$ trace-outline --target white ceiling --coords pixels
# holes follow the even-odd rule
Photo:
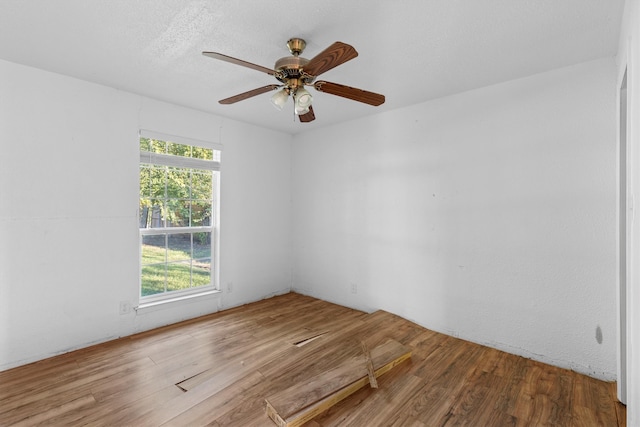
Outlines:
[[[293,2],[250,0],[0,0],[0,58],[67,75],[292,134],[351,119],[602,57],[615,55],[624,0],[325,0]],[[251,69],[204,57],[201,51],[215,51],[270,68],[278,58],[289,55],[285,42],[292,37],[301,37],[308,42],[302,57],[311,58],[336,40],[351,44],[359,53],[358,57],[323,74],[322,79],[384,94],[387,102],[378,108],[310,89],[314,97],[315,122],[307,123],[294,122],[292,103],[280,113],[270,105],[268,93],[230,105],[219,105],[218,100],[278,81],[271,76]]]

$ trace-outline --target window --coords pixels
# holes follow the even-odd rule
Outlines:
[[[141,264],[140,279],[140,302],[147,303],[217,290],[218,264],[217,260],[218,236],[218,207],[220,150],[200,146],[183,138],[169,137],[145,131],[140,135],[140,186],[139,219]]]

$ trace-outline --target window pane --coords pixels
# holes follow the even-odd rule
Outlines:
[[[166,153],[166,142],[164,141],[154,139],[150,139],[150,149],[149,151],[157,153]]]
[[[190,198],[191,190],[191,178],[189,169],[171,167],[167,169],[166,182],[166,196],[170,199],[181,199],[186,200]]]
[[[167,291],[173,291],[187,289],[191,288],[191,274],[190,267],[191,263],[190,259],[185,261],[175,262],[167,264]]]
[[[193,201],[191,205],[191,226],[197,227],[198,226],[211,226],[211,219],[212,214],[211,209],[211,200],[203,201]]]
[[[152,211],[148,199],[140,199],[139,210],[139,228],[149,228],[151,223],[151,215]]]
[[[191,233],[183,233],[179,234],[172,234],[168,235],[168,240],[167,261],[177,261],[190,260],[192,256],[191,237]]]
[[[190,202],[182,200],[177,200],[171,199],[167,201],[165,212],[166,227],[189,227],[190,209]]]
[[[212,195],[212,185],[213,181],[212,176],[212,171],[193,171],[192,178],[192,199],[211,199]]]
[[[198,233],[193,233],[193,259],[207,258],[211,258],[211,240],[212,232],[200,232]]]
[[[164,227],[164,220],[162,215],[163,209],[162,201],[154,199],[141,199],[140,204],[140,228],[160,228]]]
[[[142,241],[142,260],[141,283],[141,295],[144,296],[165,292],[166,270],[166,266],[165,262],[166,258],[165,235],[158,235],[156,236],[143,236]]]
[[[143,163],[140,167],[140,197],[150,197],[151,177],[150,166]]]
[[[164,197],[165,175],[164,167],[160,166],[160,167],[143,163],[140,167],[140,197]]]
[[[158,228],[164,226],[162,214],[163,210],[163,204],[162,200],[145,198],[141,198],[139,205],[139,228]]]
[[[184,157],[191,157],[191,146],[187,145],[170,142],[168,142],[167,145],[167,154],[176,155]]]
[[[164,263],[166,260],[166,236],[163,235],[142,236],[142,264],[145,265],[157,263]]]
[[[147,138],[140,138],[140,150],[143,151],[150,151],[151,147],[151,143],[149,139]]]
[[[213,160],[213,152],[214,150],[206,148],[200,147],[195,147],[194,145],[192,152],[192,157],[195,158],[209,160]]]
[[[202,258],[200,259],[194,259],[192,265],[192,286],[195,287],[202,286],[206,286],[211,284],[211,258]]]
[[[166,167],[162,166],[159,166],[143,164],[140,168],[140,196],[149,198],[153,197],[158,198],[165,198]]]
[[[143,265],[141,273],[141,296],[147,296],[165,292],[166,268],[166,264],[161,264]]]

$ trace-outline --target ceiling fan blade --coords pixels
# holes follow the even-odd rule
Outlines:
[[[379,106],[385,102],[385,96],[380,94],[375,93],[339,84],[325,81],[319,81],[314,84],[315,89],[321,92],[328,93],[364,103],[374,106]]]
[[[212,58],[253,69],[259,71],[264,72],[270,75],[274,75],[275,71],[271,69],[258,65],[245,61],[215,52],[206,52],[206,51],[201,53],[204,54],[202,55]]]
[[[315,117],[312,106],[309,106],[309,110],[307,113],[298,116],[300,121],[300,122],[304,123],[313,121],[314,119],[315,121]]]
[[[311,59],[303,68],[303,72],[311,76],[317,76],[358,56],[357,51],[351,46],[342,42],[337,41],[320,53]]]
[[[227,98],[223,99],[218,102],[221,104],[232,104],[249,98],[269,91],[275,90],[281,87],[280,85],[273,84],[258,88]]]

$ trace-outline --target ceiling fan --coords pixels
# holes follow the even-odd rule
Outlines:
[[[326,81],[315,81],[317,76],[358,56],[357,51],[351,46],[345,43],[337,41],[321,52],[310,60],[300,56],[306,46],[305,40],[298,38],[292,38],[286,43],[292,56],[283,57],[276,61],[273,69],[265,67],[215,52],[202,52],[205,56],[264,72],[275,77],[281,83],[264,86],[218,101],[222,104],[232,104],[269,91],[278,90],[271,98],[272,104],[281,111],[290,96],[294,99],[295,112],[301,122],[310,122],[316,119],[312,106],[312,95],[306,90],[304,86],[312,86],[318,91],[365,103],[374,106],[378,106],[385,102],[385,96],[360,89]]]

